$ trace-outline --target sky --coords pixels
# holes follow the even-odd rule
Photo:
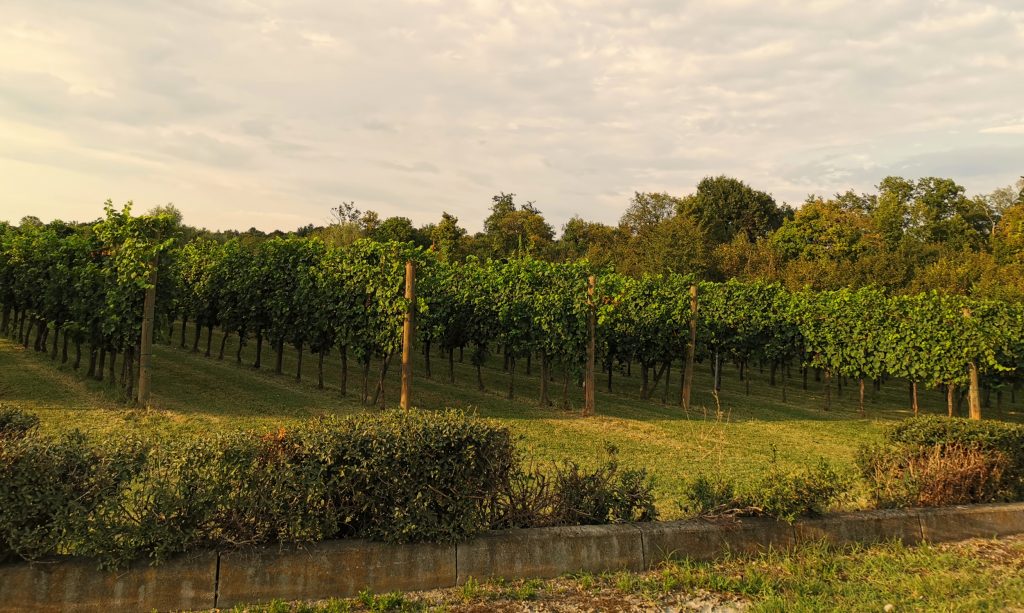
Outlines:
[[[100,216],[103,200],[134,201],[136,212],[171,202],[183,212],[187,223],[214,229],[288,229],[330,221],[329,209],[347,200],[385,216],[404,215],[423,225],[450,211],[471,231],[479,230],[494,194],[513,191],[521,201],[532,200],[557,229],[573,215],[614,224],[636,190],[690,194],[703,176],[729,174],[790,204],[850,188],[870,192],[885,175],[953,177],[973,195],[1011,184],[1024,172],[1024,2],[852,0],[593,0],[495,2],[487,0],[266,1],[262,0],[0,0],[0,219],[16,221],[25,215],[83,221]]]

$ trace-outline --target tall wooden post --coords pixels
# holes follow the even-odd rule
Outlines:
[[[972,361],[969,365],[969,378],[970,382],[969,395],[969,417],[973,420],[982,420],[981,405],[980,386],[978,369],[976,363]]]
[[[144,294],[143,318],[141,331],[138,394],[138,403],[145,408],[149,406],[151,394],[152,350],[157,279],[158,269],[156,255],[153,260],[150,264],[149,286]]]
[[[981,403],[979,374],[976,361],[972,360],[969,364],[969,389],[968,393],[969,405],[969,417],[973,420],[979,420],[982,418],[981,413]],[[969,319],[971,316],[970,308],[964,307],[963,312],[964,318]]]
[[[406,262],[405,289],[405,297],[408,302],[403,329],[403,339],[400,407],[407,410],[411,407],[412,367],[415,303],[415,268],[413,263],[410,259]]]
[[[696,344],[698,302],[697,293],[697,285],[691,285],[690,290],[690,319],[689,323],[690,331],[690,337],[687,351],[681,401],[685,411],[689,412],[692,387],[692,382],[694,374],[695,348]]]
[[[591,275],[588,279],[587,299],[588,309],[587,318],[588,340],[585,372],[583,416],[589,416],[595,414],[595,371],[596,349],[595,343],[596,327],[596,306],[594,302],[595,284],[595,276]]]

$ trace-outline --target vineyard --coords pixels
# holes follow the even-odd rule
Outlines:
[[[980,419],[983,406],[1000,405],[1005,394],[1015,400],[1024,366],[1024,305],[941,294],[891,295],[873,288],[824,292],[790,291],[776,284],[702,281],[680,274],[628,276],[583,261],[554,263],[523,256],[505,260],[452,262],[412,244],[361,240],[345,248],[329,246],[317,238],[183,240],[171,216],[132,216],[129,206],[119,210],[108,203],[105,218],[92,225],[44,225],[0,226],[0,332],[91,377],[120,385],[126,401],[144,400],[147,390],[136,372],[149,368],[144,336],[223,359],[230,340],[234,360],[283,373],[285,348],[296,352],[295,377],[302,377],[304,359],[316,360],[319,387],[330,381],[345,395],[356,395],[364,405],[392,404],[397,395],[387,387],[389,369],[397,368],[407,313],[415,312],[415,342],[426,378],[456,383],[456,360],[472,365],[478,389],[488,385],[481,368],[500,360],[507,398],[533,396],[540,406],[569,405],[570,390],[586,385],[589,353],[599,373],[587,391],[600,414],[600,391],[614,392],[615,374],[628,372],[640,380],[639,398],[668,397],[670,404],[686,406],[694,361],[711,370],[713,389],[720,388],[724,363],[736,368],[742,381],[748,368],[764,368],[785,402],[788,385],[822,386],[825,410],[830,408],[832,388],[853,387],[863,413],[865,390],[893,379],[906,381],[908,406],[917,412],[919,389],[943,390],[950,415],[966,412]],[[406,262],[416,270],[415,304],[406,299]],[[537,371],[537,390],[524,390],[521,375]],[[673,368],[687,368],[691,377],[677,375],[671,392],[665,387]],[[350,361],[357,365],[358,379],[349,382]],[[146,294],[151,298],[152,321],[146,318]]]

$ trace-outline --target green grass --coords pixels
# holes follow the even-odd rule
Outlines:
[[[236,606],[237,613],[368,611],[441,611],[526,610],[514,605],[530,600],[530,610],[657,610],[745,606],[749,611],[884,611],[889,604],[894,611],[986,611],[1019,610],[1024,603],[1024,536],[997,541],[977,540],[940,546],[924,545],[909,547],[896,543],[838,548],[815,543],[787,553],[771,552],[759,556],[732,558],[714,562],[668,561],[652,572],[637,573],[582,574],[549,581],[528,580],[479,582],[472,580],[458,588],[422,593],[373,595],[365,592],[356,599],[309,603],[276,601],[268,605]]]
[[[505,422],[521,437],[520,445],[529,461],[542,465],[569,458],[590,466],[605,459],[605,442],[616,445],[623,465],[647,468],[656,479],[659,509],[664,517],[675,517],[683,480],[700,473],[722,474],[746,482],[765,467],[775,446],[780,464],[796,468],[824,458],[849,468],[857,445],[876,438],[885,422],[909,416],[906,382],[891,381],[876,395],[869,388],[866,419],[858,415],[855,382],[851,382],[840,395],[833,389],[831,411],[823,411],[823,386],[811,377],[806,391],[801,389],[798,373],[789,379],[784,403],[781,384],[773,388],[755,366],[749,369],[749,395],[735,370],[726,368],[718,401],[710,394],[711,377],[707,364],[696,367],[694,407],[687,416],[677,405],[679,366],[674,366],[666,405],[659,386],[653,400],[639,401],[640,374],[614,376],[613,393],[606,392],[604,375],[598,378],[597,415],[586,419],[577,416],[583,392],[570,384],[570,410],[560,409],[561,376],[550,385],[555,407],[537,406],[539,364],[528,377],[520,359],[514,400],[506,399],[508,375],[501,370],[501,356],[494,356],[483,372],[487,391],[480,391],[468,362],[455,364],[456,384],[447,383],[447,359],[433,356],[434,379],[425,378],[422,355],[415,366],[414,405],[425,408],[455,407]],[[339,394],[340,360],[336,353],[326,359],[326,390],[316,388],[316,354],[305,354],[302,383],[295,382],[296,352],[286,349],[283,375],[273,374],[274,353],[265,346],[262,370],[252,370],[253,346],[243,348],[244,365],[234,364],[235,339],[230,337],[223,362],[178,347],[177,337],[172,345],[158,344],[154,355],[153,411],[127,407],[109,384],[93,381],[7,339],[0,339],[0,402],[36,412],[49,432],[78,428],[96,437],[112,437],[131,427],[155,435],[233,428],[275,429],[320,414],[343,415],[370,409],[360,404],[361,368],[350,358],[348,397]],[[920,396],[924,412],[945,413],[945,397],[936,390],[926,390]],[[385,385],[387,405],[397,404],[400,367],[395,359]],[[1007,393],[1000,410],[1003,418],[1021,421],[1022,403],[1012,404]],[[221,335],[215,332],[213,347],[216,355]]]

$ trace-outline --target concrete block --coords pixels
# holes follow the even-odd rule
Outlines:
[[[32,564],[14,563],[0,566],[0,612],[88,612],[208,609],[213,607],[217,560],[216,553],[207,552],[202,554],[178,557],[157,566],[138,565],[122,571],[99,571],[95,561],[86,559],[53,559]]]
[[[455,586],[455,545],[415,544],[397,545],[355,540],[341,540],[313,544],[300,549],[268,548],[230,552],[221,555],[217,607],[225,608],[244,603],[260,603],[275,599],[296,600],[312,600],[336,597],[354,597],[364,588],[376,593],[420,590]]]
[[[833,545],[839,546],[855,543],[867,544],[896,539],[906,544],[916,544],[922,540],[922,529],[918,512],[911,510],[878,510],[863,512],[838,514],[815,519],[799,520],[794,525],[796,538],[798,543],[814,542],[824,540]]]
[[[703,519],[652,523],[638,525],[643,535],[645,564],[649,568],[669,558],[708,561],[730,554],[750,555],[773,549],[789,549],[795,544],[794,526],[784,522],[762,518],[739,518],[735,519],[709,520]]]
[[[1024,503],[1011,503],[944,507],[918,510],[922,525],[924,539],[930,542],[956,541],[971,538],[989,538],[1024,533]]]
[[[584,571],[597,573],[608,571],[643,569],[643,550],[640,532],[635,525],[606,525],[602,526],[579,526],[516,530],[492,532],[466,543],[460,544],[457,549],[458,583],[462,583],[471,577],[480,579],[497,578],[552,578],[566,573]]]

